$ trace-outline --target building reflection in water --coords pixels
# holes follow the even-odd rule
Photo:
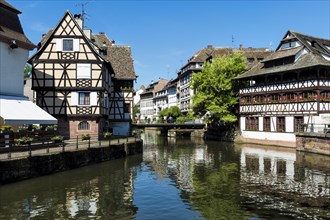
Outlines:
[[[222,208],[228,203],[235,207],[241,206],[240,210],[231,210],[245,216],[243,209],[257,213],[253,216],[258,216],[259,209],[272,210],[273,215],[282,215],[286,217],[315,217],[313,213],[317,213],[321,216],[330,217],[326,207],[330,204],[330,158],[319,155],[297,152],[293,149],[252,145],[237,145],[215,142],[205,142],[201,139],[173,138],[161,138],[154,135],[152,141],[147,144],[144,150],[144,160],[160,178],[170,177],[176,184],[175,186],[182,191],[181,199],[192,202],[193,209],[201,210],[203,217],[216,218],[228,210],[219,208],[218,212],[212,209],[211,205],[201,208],[205,201],[199,201],[198,197],[204,197],[203,193],[207,194],[208,199],[214,204],[221,204]],[[219,181],[212,189],[213,181]],[[219,184],[226,186],[219,189]],[[235,163],[239,169],[235,171]],[[203,192],[204,188],[209,190]],[[226,195],[232,193],[231,197]]]
[[[27,219],[35,217],[41,219],[85,219],[89,218],[108,219],[118,219],[136,215],[137,207],[133,204],[134,186],[134,180],[142,161],[142,155],[136,155],[124,159],[120,159],[65,172],[52,175],[29,180],[9,185],[0,186],[0,219]]]

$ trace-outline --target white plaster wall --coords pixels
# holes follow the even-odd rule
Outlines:
[[[285,120],[286,132],[294,132],[294,117],[290,116],[291,117],[285,117]]]
[[[257,139],[260,140],[267,140],[282,141],[295,142],[296,140],[295,134],[293,133],[272,132],[267,132],[249,131],[242,131],[242,137],[247,138]]]
[[[112,122],[111,121],[110,126],[113,130],[113,135],[130,135],[129,133],[130,125],[129,127],[129,122]]]
[[[0,42],[0,94],[12,95],[23,96],[24,76],[24,67],[28,58],[29,51],[25,49],[19,48],[14,49],[10,49],[8,44]]]

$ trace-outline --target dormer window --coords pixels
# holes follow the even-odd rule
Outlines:
[[[107,55],[107,50],[105,49],[100,49],[99,52],[99,54],[103,56]]]
[[[288,41],[290,42],[286,42],[281,45],[280,50],[285,49],[297,47],[303,45],[298,41]]]
[[[247,58],[248,63],[250,63],[250,64],[254,62],[254,58],[253,57],[251,58]]]
[[[73,39],[63,39],[63,51],[73,51]]]

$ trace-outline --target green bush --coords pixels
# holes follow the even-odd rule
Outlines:
[[[18,139],[14,139],[14,143],[17,145],[27,144],[31,144],[33,140],[33,138],[29,137],[22,137]]]
[[[13,131],[12,126],[8,125],[3,125],[0,129],[0,130],[5,131]]]
[[[103,137],[106,138],[110,138],[112,135],[112,133],[110,132],[103,132]]]
[[[82,134],[81,136],[82,140],[90,140],[90,135],[88,134]]]
[[[57,135],[52,137],[51,136],[51,140],[57,142],[62,142],[64,138],[63,136]]]

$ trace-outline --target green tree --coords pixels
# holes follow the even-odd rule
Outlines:
[[[32,68],[30,65],[26,64],[24,68],[24,78],[30,78],[31,74]]]
[[[180,108],[176,106],[171,106],[173,107],[167,108],[159,112],[159,116],[165,117],[164,116],[168,117],[171,116],[174,118],[176,118],[182,115]]]
[[[195,113],[210,111],[211,113],[211,120],[222,120],[228,122],[235,122],[237,119],[235,112],[238,106],[238,98],[237,94],[238,90],[238,86],[234,79],[237,76],[246,71],[246,63],[242,53],[235,53],[233,54],[215,58],[210,62],[206,62],[201,72],[193,74],[191,87],[198,92],[192,98],[192,108]]]

